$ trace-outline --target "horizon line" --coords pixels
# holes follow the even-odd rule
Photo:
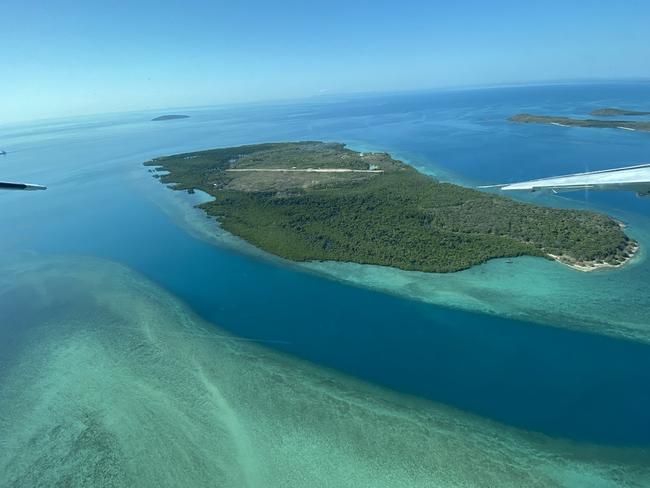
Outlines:
[[[218,102],[198,105],[172,106],[149,108],[138,108],[134,109],[103,112],[87,112],[69,115],[0,121],[0,126],[15,125],[98,116],[106,116],[122,114],[129,114],[176,110],[194,110],[214,108],[222,108],[243,106],[272,105],[295,102],[295,103],[331,99],[341,97],[364,97],[369,96],[409,94],[455,91],[464,91],[545,86],[578,85],[584,84],[637,83],[641,84],[650,83],[650,78],[576,78],[572,79],[559,79],[553,80],[482,84],[453,85],[415,89],[360,91],[322,93],[299,97],[288,97],[260,99],[243,101]]]

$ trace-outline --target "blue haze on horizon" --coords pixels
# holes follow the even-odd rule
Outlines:
[[[195,0],[122,2],[7,0],[3,6],[3,27],[0,31],[0,123],[94,113],[309,97],[340,93],[413,90],[480,85],[511,84],[559,80],[650,79],[650,2],[626,0],[620,2],[551,0],[544,2],[458,0],[454,2],[428,1],[291,1],[275,2],[253,1],[232,2]]]

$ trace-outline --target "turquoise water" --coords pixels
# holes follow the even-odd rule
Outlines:
[[[202,321],[177,299],[137,273],[110,261],[81,257],[31,258],[2,267],[0,286],[6,306],[0,313],[4,325],[11,321],[14,355],[0,367],[3,394],[0,398],[0,486],[108,486],[112,487],[215,486],[260,488],[345,487],[465,487],[470,486],[531,487],[642,487],[650,480],[647,451],[559,441],[491,422],[442,405],[387,390],[232,336],[210,323]]]
[[[578,129],[508,124],[504,118],[519,111],[581,115],[603,105],[642,109],[650,94],[650,85],[585,85],[579,86],[519,88],[319,100],[298,104],[195,109],[190,119],[151,124],[150,114],[134,113],[2,127],[2,146],[9,154],[0,160],[1,177],[49,185],[47,192],[0,194],[2,233],[0,237],[0,264],[6,271],[0,294],[2,333],[8,339],[0,349],[2,369],[10,373],[25,349],[19,334],[45,320],[28,296],[13,292],[11,274],[37,282],[39,274],[28,263],[64,255],[67,272],[84,269],[86,256],[126,265],[176,297],[205,319],[240,338],[252,339],[289,357],[297,357],[396,392],[447,405],[521,430],[605,446],[649,446],[650,437],[650,328],[648,324],[650,269],[644,253],[624,269],[588,274],[575,272],[556,263],[530,258],[494,262],[454,275],[430,275],[336,263],[296,266],[256,253],[240,243],[210,234],[216,229],[192,209],[185,199],[161,186],[140,164],[149,158],[176,152],[275,140],[321,139],[346,142],[359,149],[386,150],[441,178],[472,184],[501,182],[643,162],[650,151],[650,136],[626,131]],[[627,194],[577,195],[569,199],[536,196],[532,199],[560,206],[582,206],[607,211],[627,221],[631,235],[650,243],[650,202]],[[77,295],[62,293],[57,310],[78,307]],[[16,262],[27,263],[19,272],[13,266]],[[101,298],[101,280],[94,293]]]

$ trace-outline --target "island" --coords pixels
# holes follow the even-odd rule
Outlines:
[[[150,120],[153,121],[161,121],[179,119],[183,119],[191,117],[188,115],[175,114],[171,114],[169,115],[161,115]]]
[[[160,180],[175,190],[188,191],[201,190],[213,196],[215,200],[199,205],[208,215],[215,217],[223,228],[266,251],[293,261],[345,261],[429,272],[456,272],[492,259],[529,255],[553,259],[582,270],[621,265],[631,258],[638,244],[626,235],[621,224],[605,215],[587,211],[558,209],[523,203],[501,196],[435,180],[385,153],[367,153],[354,151],[339,143],[303,141],[259,144],[186,153],[156,158],[143,164],[161,170]]]
[[[611,128],[633,131],[650,131],[650,121],[633,121],[611,120],[587,119],[579,119],[557,116],[535,115],[523,113],[512,116],[508,120],[513,122],[524,123],[534,123],[549,124],[558,126],[569,127]]]
[[[590,115],[597,116],[641,116],[650,115],[650,112],[644,111],[638,111],[630,110],[615,108],[602,108],[590,112]]]

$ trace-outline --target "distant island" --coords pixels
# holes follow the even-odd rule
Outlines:
[[[579,119],[557,116],[535,115],[523,113],[512,116],[507,120],[520,123],[535,123],[548,124],[567,127],[613,128],[634,131],[650,131],[650,121],[633,121],[611,120],[587,119]]]
[[[364,153],[353,151],[338,143],[308,142],[290,142],[252,145],[187,153],[153,159],[143,164],[169,172],[158,177],[175,190],[201,190],[216,198],[199,206],[218,220],[224,229],[273,254],[295,261],[330,260],[389,266],[407,270],[434,272],[456,272],[495,258],[529,255],[547,257],[584,270],[624,264],[634,253],[638,245],[625,234],[621,225],[605,215],[586,211],[556,209],[517,202],[511,199],[435,180],[384,153]]]
[[[597,116],[639,116],[650,115],[650,112],[644,111],[640,111],[628,110],[616,108],[602,108],[590,112],[590,115]]]
[[[185,115],[176,114],[172,114],[170,115],[164,115],[153,118],[152,121],[163,121],[167,120],[180,119],[188,118],[191,116]]]

